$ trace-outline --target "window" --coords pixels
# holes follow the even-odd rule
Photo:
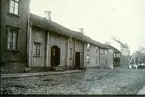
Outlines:
[[[116,54],[114,52],[114,57],[116,57]]]
[[[88,42],[87,46],[87,50],[91,49],[90,48],[90,44]]]
[[[70,48],[70,51],[69,58],[72,59],[72,48]]]
[[[53,48],[53,56],[57,55],[56,54],[55,48]]]
[[[98,48],[97,46],[96,49],[96,53],[98,49]]]
[[[87,55],[87,63],[89,63],[90,57],[91,56]]]
[[[108,51],[106,49],[105,52],[106,56],[108,53]]]
[[[96,65],[97,63],[97,55],[96,57]]]
[[[40,50],[41,43],[35,42],[34,45],[34,53],[36,56],[40,56],[40,52],[41,48]]]
[[[17,15],[19,14],[19,0],[10,0],[9,11],[11,13]]]
[[[7,36],[8,34],[7,39],[7,48],[10,50],[14,50],[18,49],[18,33],[19,29],[17,28],[12,27],[8,27],[7,30],[8,31]]]
[[[103,54],[103,50],[100,50],[101,54],[102,56]]]
[[[117,54],[117,57],[120,58],[120,54]]]

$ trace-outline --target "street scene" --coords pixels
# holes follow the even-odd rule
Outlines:
[[[69,94],[72,95],[81,94],[86,95],[90,94],[94,95],[99,94],[133,94],[143,95],[144,92],[145,95],[145,91],[141,94],[139,92],[145,85],[145,70],[141,69],[135,70],[137,69],[89,69],[80,73],[65,74],[55,75],[40,76],[34,77],[27,77],[15,78],[11,78],[1,79],[2,86],[1,87],[2,94],[25,94],[23,95],[30,94],[45,94],[49,95],[51,94],[56,95],[60,95],[64,94],[65,95]]]
[[[1,85],[1,95],[15,95],[19,94],[24,95],[96,95],[145,95],[145,19],[145,5],[145,0],[1,0],[1,18],[0,49]]]

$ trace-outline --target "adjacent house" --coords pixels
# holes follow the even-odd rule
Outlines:
[[[66,69],[71,68],[82,69],[85,67],[99,66],[100,62],[99,58],[99,49],[102,48],[106,48],[105,45],[93,40],[82,33],[70,30],[56,23],[51,20],[32,14],[30,14],[30,23],[29,46],[29,66],[32,67],[54,67]],[[90,45],[90,47],[87,46]]]
[[[95,41],[88,37],[88,39],[86,39],[87,41],[84,45],[85,48],[84,49],[85,61],[84,59],[85,65],[84,63],[85,67],[101,68],[102,66],[103,64],[104,66],[104,59],[105,61],[104,57],[101,57],[104,55],[101,54],[103,50],[104,51],[108,49],[108,47],[107,46],[97,41]]]
[[[120,66],[121,58],[121,52],[117,49],[109,44],[106,45],[109,47],[107,56],[108,64],[107,62],[107,67],[112,68]]]

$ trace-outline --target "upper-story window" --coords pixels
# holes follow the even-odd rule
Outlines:
[[[11,13],[17,15],[19,14],[19,0],[10,0],[9,11]]]
[[[100,52],[102,56],[103,54],[103,50],[101,48]]]
[[[91,49],[90,48],[90,44],[88,42],[87,46],[87,50]]]
[[[107,55],[108,54],[108,50],[105,50],[105,54]]]
[[[114,57],[116,57],[116,53],[114,53]]]
[[[10,50],[17,50],[18,48],[18,35],[19,29],[14,27],[8,27],[7,30],[8,31],[7,34],[8,32],[7,37],[7,48]]]
[[[117,57],[120,58],[120,54],[118,52]]]
[[[96,53],[98,49],[98,48],[97,46],[96,49]]]

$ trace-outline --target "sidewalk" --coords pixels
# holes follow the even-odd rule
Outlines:
[[[142,94],[140,95],[144,94],[145,96],[145,86],[138,92],[139,95]]]
[[[10,74],[1,74],[1,78],[9,78],[20,77],[24,77],[37,76],[50,75],[64,74],[73,73],[77,73],[85,71],[83,70],[73,70],[69,71],[57,72],[45,72],[31,73],[24,73]]]

